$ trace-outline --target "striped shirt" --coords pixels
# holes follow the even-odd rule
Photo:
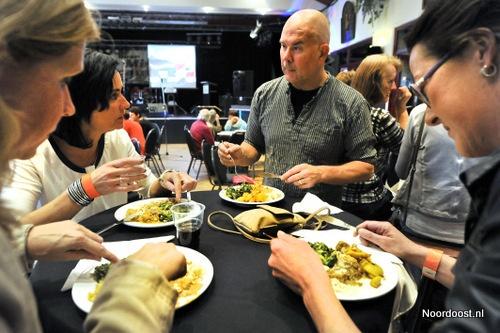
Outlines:
[[[352,161],[364,161],[372,164],[376,155],[374,147],[375,139],[373,134],[368,103],[357,91],[328,75],[328,79],[311,100],[305,104],[299,116],[295,118],[290,96],[290,85],[283,76],[268,82],[259,87],[253,97],[245,140],[260,153],[266,155],[265,170],[281,175],[294,166],[304,163],[315,165],[339,165]],[[282,189],[287,196],[301,198],[307,191],[317,195],[323,200],[336,205],[340,205],[341,199],[342,185],[318,184],[307,190],[301,190],[291,184],[285,184],[278,179],[266,179],[266,184]]]
[[[384,197],[387,190],[384,186],[387,177],[389,152],[398,155],[401,144],[403,138],[404,132],[394,118],[389,113],[382,109],[371,107],[371,119],[376,140],[375,147],[377,151],[377,156],[374,164],[375,168],[375,173],[370,180],[346,185],[343,190],[342,201],[352,203],[372,203],[380,200]]]

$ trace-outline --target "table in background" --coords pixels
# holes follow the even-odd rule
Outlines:
[[[214,277],[210,286],[199,298],[183,308],[176,310],[172,332],[301,332],[316,332],[315,327],[300,297],[295,294],[273,277],[267,263],[270,252],[269,245],[252,242],[242,236],[225,233],[211,229],[206,223],[208,214],[216,210],[224,210],[234,216],[244,209],[222,201],[216,191],[192,192],[192,199],[206,205],[205,222],[201,231],[200,246],[199,251],[208,257],[214,266]],[[45,332],[82,332],[82,324],[86,314],[78,309],[71,300],[71,292],[60,292],[60,289],[76,262],[38,262],[30,277],[39,307],[39,313]],[[360,329],[364,332],[387,332],[395,293],[394,290],[383,296],[372,300],[349,302],[343,302],[346,309]],[[151,229],[141,229],[120,225],[104,234],[105,241],[114,241],[153,237],[174,234],[174,227]],[[113,215],[116,207],[81,221],[84,225],[95,231],[115,221]],[[342,213],[335,216],[353,225],[359,224],[361,220],[348,213]],[[289,209],[295,200],[286,199],[276,205]]]

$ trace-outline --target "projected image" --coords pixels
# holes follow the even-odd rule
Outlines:
[[[195,46],[185,45],[148,45],[149,75],[150,87],[159,88],[165,86],[167,90],[171,90],[179,88],[196,88],[196,57]]]

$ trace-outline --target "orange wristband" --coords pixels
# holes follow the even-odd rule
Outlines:
[[[434,249],[429,249],[429,251],[426,256],[423,266],[422,271],[423,276],[427,277],[434,280],[443,254],[443,251]]]
[[[92,199],[99,197],[101,195],[96,189],[91,179],[90,174],[85,174],[82,178],[81,183],[82,181],[82,186],[87,195]]]

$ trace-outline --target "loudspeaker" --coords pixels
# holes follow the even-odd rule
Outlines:
[[[253,74],[254,74],[252,70],[234,70],[233,73],[233,95],[235,98],[242,97],[252,97],[254,92]]]

